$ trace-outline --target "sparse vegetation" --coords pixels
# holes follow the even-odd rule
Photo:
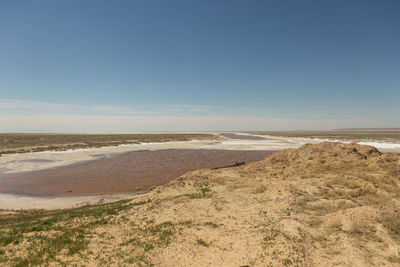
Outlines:
[[[209,247],[209,244],[202,239],[197,239],[197,241],[196,241],[198,245],[204,246],[205,247]]]
[[[212,192],[210,188],[206,187],[202,187],[204,188],[201,188],[199,193],[194,193],[188,194],[186,195],[190,198],[210,198],[212,196]]]
[[[122,211],[130,209],[134,206],[143,205],[150,202],[151,200],[129,203],[128,200],[96,206],[90,206],[74,209],[50,211],[40,211],[24,212],[18,215],[7,218],[0,218],[0,243],[2,247],[11,246],[11,251],[16,251],[12,247],[18,247],[23,243],[23,248],[27,254],[25,257],[9,257],[5,256],[0,259],[0,263],[9,263],[16,266],[37,265],[41,265],[55,259],[63,251],[68,256],[72,256],[85,249],[89,242],[90,236],[93,234],[92,229],[99,226],[113,223],[115,216]]]
[[[213,228],[217,228],[218,226],[219,225],[212,222],[207,222],[205,223],[204,224],[204,225],[209,226]]]
[[[114,146],[125,144],[131,144],[151,142],[184,141],[189,141],[195,139],[205,140],[206,139],[217,139],[218,137],[212,134],[78,134],[0,134],[0,154],[19,153],[34,152],[50,150],[65,150],[83,148]]]
[[[382,225],[386,227],[392,236],[396,239],[400,241],[400,220],[399,211],[397,211],[397,214],[393,213],[388,213],[383,215],[383,217],[381,221]]]

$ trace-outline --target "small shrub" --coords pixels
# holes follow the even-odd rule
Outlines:
[[[207,187],[202,187],[204,188],[201,188],[199,193],[194,193],[188,194],[186,195],[190,198],[208,198],[212,196],[211,189]]]
[[[343,225],[341,221],[334,220],[336,221],[332,221],[331,223],[327,224],[326,229],[328,233],[330,233],[337,232],[342,230],[342,227]]]
[[[354,234],[361,234],[365,233],[369,231],[371,227],[368,221],[356,218],[351,223],[349,229],[349,233]]]
[[[284,258],[286,259],[283,259],[283,264],[284,266],[288,266],[293,264],[292,260],[288,258]]]
[[[255,192],[255,193],[259,194],[260,193],[264,193],[267,189],[268,188],[263,185],[262,185],[258,187],[257,188]]]
[[[313,218],[309,221],[308,222],[309,226],[314,228],[315,227],[319,227],[322,223],[323,222],[322,219],[318,218],[319,217],[315,217]]]
[[[385,214],[382,219],[381,222],[384,227],[388,229],[390,234],[396,239],[400,239],[400,216],[396,215],[397,214]]]
[[[212,222],[207,222],[203,225],[209,226],[213,228],[217,228],[218,226],[218,225]]]
[[[209,247],[209,243],[208,245],[203,239],[197,239],[197,244],[205,247]]]

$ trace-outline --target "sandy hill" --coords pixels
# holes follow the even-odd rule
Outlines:
[[[323,143],[316,145],[306,145],[298,149],[281,151],[261,161],[244,166],[214,170],[201,170],[189,173],[168,184],[155,188],[147,194],[133,200],[77,209],[47,212],[4,212],[0,221],[0,263],[7,265],[97,265],[170,266],[400,266],[400,157],[394,154],[382,153],[372,147],[353,144]]]

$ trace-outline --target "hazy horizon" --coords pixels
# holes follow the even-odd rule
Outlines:
[[[399,1],[393,1],[262,1],[157,1],[51,1],[36,1],[0,1],[0,132],[140,132],[163,131],[250,131],[329,130],[339,128],[387,128],[400,126],[400,36]]]

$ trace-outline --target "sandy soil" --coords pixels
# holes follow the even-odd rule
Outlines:
[[[43,209],[50,210],[57,209],[74,208],[89,205],[93,205],[113,202],[124,199],[132,199],[142,194],[137,193],[130,193],[128,194],[119,194],[105,195],[86,196],[64,197],[33,197],[21,195],[9,194],[0,194],[0,209],[7,210],[20,210],[39,209]]]
[[[389,153],[382,153],[372,147],[353,144],[323,143],[278,152],[261,161],[238,167],[214,170],[198,170],[184,175],[128,202],[66,211],[34,214],[19,212],[5,214],[5,219],[0,220],[0,239],[4,244],[0,259],[3,263],[49,265],[130,266],[312,266],[400,266],[400,156]]]

